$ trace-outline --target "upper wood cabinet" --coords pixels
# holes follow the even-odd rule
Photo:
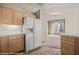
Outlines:
[[[2,7],[2,18],[1,23],[4,24],[12,24],[12,9],[8,8]]]
[[[17,11],[13,10],[13,24],[20,25],[21,25],[22,21],[22,12]]]
[[[0,5],[0,24],[2,20],[2,7]]]
[[[22,23],[22,19],[23,17],[30,16],[34,17],[35,16],[30,13],[25,13],[18,11],[14,10],[10,8],[0,6],[0,24],[8,24],[21,25]]]

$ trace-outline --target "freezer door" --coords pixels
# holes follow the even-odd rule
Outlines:
[[[25,19],[24,26],[25,38],[25,44],[26,52],[27,52],[33,49],[33,18],[29,18],[29,17]]]
[[[42,24],[41,20],[34,20],[34,48],[37,48],[41,46],[42,44]]]
[[[30,28],[33,28],[33,18],[29,17],[26,17],[24,20],[23,29],[23,33],[27,34],[26,33],[26,30]]]

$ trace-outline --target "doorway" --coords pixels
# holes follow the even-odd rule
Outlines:
[[[48,21],[48,37],[47,42],[49,43],[44,45],[54,48],[60,49],[61,47],[61,42],[60,44],[61,40],[61,36],[64,32],[65,34],[65,19],[57,19],[59,20],[54,20]]]

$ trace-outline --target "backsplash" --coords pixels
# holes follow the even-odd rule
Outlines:
[[[19,25],[12,25],[0,24],[0,35],[8,35],[13,34],[17,34],[21,33],[21,26]]]

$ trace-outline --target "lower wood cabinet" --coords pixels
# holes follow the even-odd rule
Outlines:
[[[7,53],[8,51],[8,41],[7,36],[1,36],[0,39],[0,53]]]
[[[18,52],[24,49],[24,36],[20,35],[19,36],[17,35],[15,36],[10,36],[9,39],[9,53],[13,53]]]
[[[64,55],[79,55],[79,38],[76,36],[72,36],[62,35],[61,38],[61,54]]]
[[[1,54],[10,53],[14,53],[24,50],[24,35],[12,35],[10,36],[4,36],[0,37],[0,52]]]

